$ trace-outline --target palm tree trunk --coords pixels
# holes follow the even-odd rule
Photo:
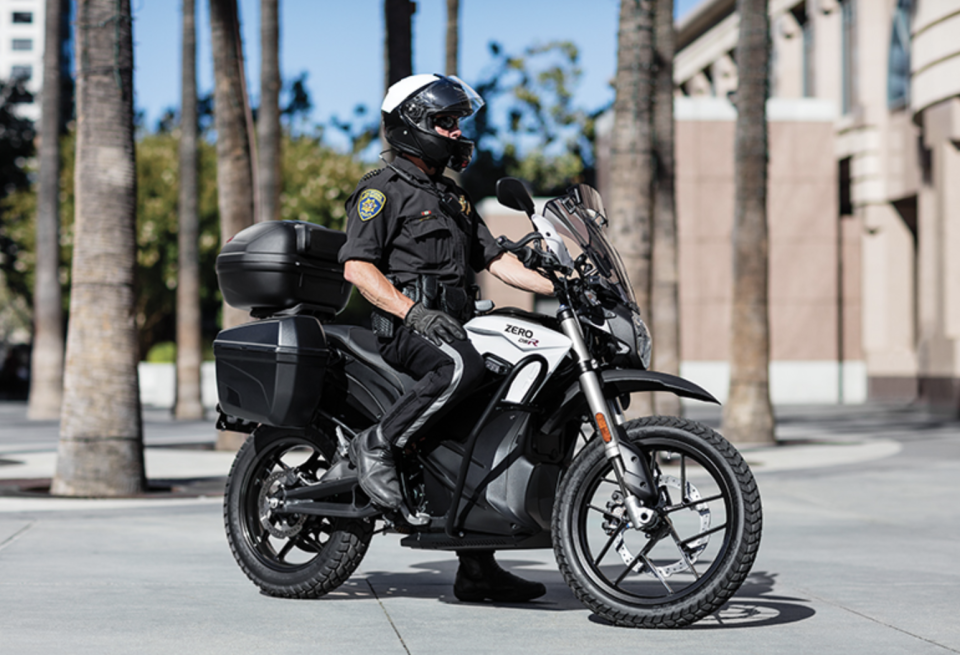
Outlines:
[[[621,0],[619,24],[614,125],[611,153],[611,189],[609,195],[610,238],[617,244],[642,313],[646,317],[649,308],[651,249],[651,188],[653,173],[652,143],[653,41],[653,21],[652,0]],[[643,414],[653,413],[650,394],[639,394],[634,400],[630,410]]]
[[[241,230],[253,224],[256,214],[254,170],[251,150],[252,133],[249,129],[249,106],[246,90],[237,6],[236,0],[210,0],[210,13],[215,82],[215,123],[217,131],[217,169],[218,203],[221,220],[221,239],[224,244]],[[224,303],[222,325],[224,329],[250,321],[246,313]],[[245,435],[227,431],[218,433],[217,450],[236,450],[243,442]]]
[[[384,0],[386,34],[385,39],[385,89],[389,88],[392,84],[412,74],[412,17],[417,5],[409,0]]]
[[[447,12],[446,19],[445,58],[445,74],[449,76],[458,74],[459,27],[459,0],[446,0],[446,8]]]
[[[66,355],[64,394],[56,472],[51,489],[53,494],[79,496],[123,496],[143,491],[145,483],[137,366],[138,360],[135,312],[136,222],[136,186],[133,117],[133,67],[132,22],[129,0],[79,0],[77,9],[76,38],[78,57],[77,92],[77,141],[75,243],[72,266],[71,310]]]
[[[384,0],[385,39],[384,44],[384,94],[392,84],[412,74],[412,15],[415,11],[416,5],[409,0]],[[385,151],[382,156],[387,163],[392,162],[395,154],[390,150],[381,125],[380,134],[381,150]]]
[[[203,419],[201,389],[202,339],[200,301],[200,280],[198,238],[199,233],[197,199],[198,192],[196,54],[195,0],[183,0],[182,33],[182,93],[180,149],[179,232],[178,238],[179,254],[177,297],[177,376],[175,416],[179,419]]]
[[[247,114],[248,100],[246,96],[236,0],[210,0],[210,15],[215,81],[215,124],[217,132],[217,170],[218,202],[221,224],[221,239],[223,243],[254,222],[253,173],[250,136],[247,129]],[[222,328],[232,327],[249,321],[247,313],[224,304]]]
[[[62,119],[61,85],[62,51],[61,34],[63,14],[62,0],[45,0],[45,41],[41,125],[40,162],[36,235],[36,271],[34,295],[34,332],[28,412],[29,419],[51,419],[59,417],[61,411],[64,351],[62,302],[60,280],[59,206],[60,182],[60,151],[59,142]]]
[[[739,71],[739,84],[736,99],[738,113],[735,138],[735,209],[733,239],[733,292],[730,393],[723,415],[723,425],[727,438],[737,443],[771,443],[775,442],[773,413],[769,393],[768,240],[766,205],[767,195],[767,134],[765,103],[768,93],[769,24],[767,0],[738,0],[740,31],[736,54]]]
[[[261,0],[261,83],[260,104],[257,125],[259,142],[258,147],[258,159],[260,194],[260,221],[278,220],[280,216],[280,162],[281,134],[279,100],[281,85],[281,76],[279,66],[279,0]]]
[[[653,112],[655,169],[653,184],[653,213],[651,315],[652,328],[656,346],[653,353],[653,363],[655,370],[678,375],[680,367],[680,329],[677,222],[675,208],[674,98],[673,66],[675,36],[672,0],[656,0],[655,15],[655,47],[656,71],[654,108]],[[655,396],[655,412],[664,415],[678,415],[682,412],[679,398],[673,394],[661,393]]]

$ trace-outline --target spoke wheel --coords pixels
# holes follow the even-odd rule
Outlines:
[[[702,424],[671,417],[651,417],[626,423],[627,437],[648,456],[661,494],[654,520],[639,531],[630,524],[622,493],[598,439],[582,449],[562,482],[553,518],[553,544],[562,574],[579,599],[598,614],[618,625],[653,628],[682,627],[713,613],[733,595],[748,574],[758,550],[761,528],[761,504],[754,478],[736,450],[718,434]]]
[[[277,511],[286,490],[316,482],[329,467],[334,453],[333,441],[324,434],[261,427],[241,446],[228,478],[224,502],[224,515],[227,537],[236,560],[245,574],[267,594],[283,597],[315,598],[333,590],[345,581],[361,562],[372,536],[373,521],[281,513]]]

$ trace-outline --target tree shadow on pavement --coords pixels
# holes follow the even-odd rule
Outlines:
[[[806,599],[775,595],[776,573],[757,571],[750,574],[735,596],[717,612],[686,628],[690,630],[705,630],[766,627],[798,622],[814,617],[815,612]],[[334,600],[407,598],[432,599],[449,604],[461,604],[453,595],[452,589],[459,561],[452,557],[450,559],[415,563],[405,572],[364,571],[324,598]],[[587,611],[586,607],[574,596],[558,571],[541,570],[542,561],[498,559],[502,567],[522,577],[543,583],[548,591],[544,597],[528,603],[469,603],[470,607],[510,607],[518,609],[553,612],[574,611]],[[613,625],[601,617],[592,613],[589,620],[595,623]]]
[[[810,600],[773,594],[777,574],[760,571],[755,571],[749,575],[747,579],[732,599],[716,612],[686,629],[693,630],[708,630],[742,628],[758,628],[799,622],[813,617],[817,612],[809,605]]]
[[[460,604],[453,594],[453,586],[459,561],[450,552],[450,559],[415,563],[405,571],[397,572],[374,570],[368,571],[360,570],[353,578],[333,592],[322,598],[333,600],[369,599],[374,596],[380,600],[402,598],[435,599],[440,602],[451,604]],[[543,562],[532,560],[514,560],[498,557],[498,561],[502,567],[523,578],[543,583],[548,591],[545,596],[529,603],[470,603],[470,607],[513,607],[520,609],[547,611],[565,611],[586,609],[574,596],[565,583],[559,571],[548,571],[528,568],[542,566]]]

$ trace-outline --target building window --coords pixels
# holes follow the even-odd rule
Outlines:
[[[33,39],[12,39],[12,50],[17,51],[33,51]]]
[[[847,157],[839,161],[838,179],[839,201],[839,214],[842,216],[852,215],[854,213],[853,209],[852,194],[851,157]]]
[[[910,58],[911,40],[910,33],[912,0],[898,0],[897,6],[894,12],[889,51],[887,88],[888,100],[888,108],[892,110],[904,108],[909,104],[910,86],[910,71],[911,63]]]
[[[802,50],[801,77],[802,97],[814,97],[814,36],[813,23],[808,19],[805,2],[792,7],[791,12],[800,29]]]
[[[12,22],[15,23],[25,24],[29,24],[33,23],[33,12],[28,12],[16,11],[12,13]]]
[[[32,77],[32,66],[28,65],[13,65],[11,68],[11,73],[10,77],[13,79],[30,80]]]
[[[847,114],[851,112],[857,103],[857,46],[856,35],[857,31],[856,10],[856,0],[842,0],[841,5],[842,53],[842,87],[841,91],[842,99],[842,113]]]

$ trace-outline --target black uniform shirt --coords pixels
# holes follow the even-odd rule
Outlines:
[[[442,176],[430,177],[409,160],[399,156],[391,165],[402,173],[386,167],[365,176],[345,204],[347,212],[346,242],[339,251],[339,261],[360,260],[373,263],[386,275],[395,275],[400,285],[411,283],[421,274],[437,275],[442,283],[455,286],[465,286],[468,266],[475,271],[483,270],[502,250],[470,202],[465,192],[450,179]],[[461,211],[457,217],[443,210],[440,198],[450,193]]]

